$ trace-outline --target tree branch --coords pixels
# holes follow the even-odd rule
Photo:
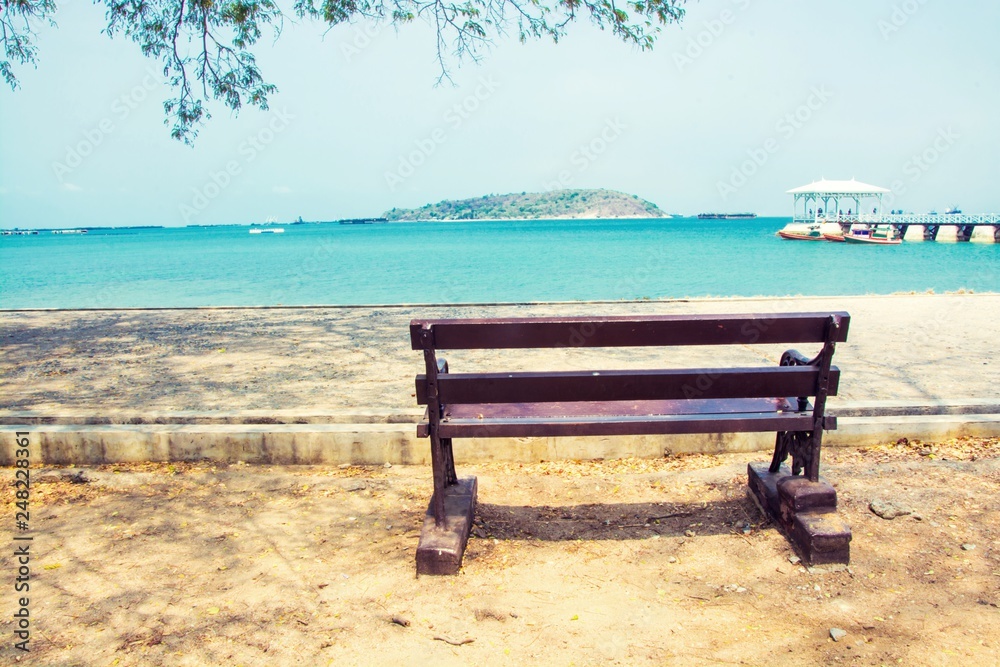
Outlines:
[[[252,51],[264,28],[270,26],[277,40],[285,17],[275,0],[94,0],[106,6],[107,34],[113,37],[120,32],[139,45],[143,55],[159,60],[175,96],[163,102],[168,124],[172,122],[171,137],[192,144],[202,123],[211,118],[206,105],[214,99],[237,113],[245,104],[267,110],[269,96],[278,89],[263,79]],[[450,58],[480,60],[479,51],[516,25],[519,41],[547,36],[557,42],[581,13],[587,13],[594,24],[643,49],[651,48],[661,26],[682,20],[684,0],[592,0],[293,0],[293,12],[300,18],[320,20],[331,27],[363,18],[387,22],[398,27],[424,16],[436,31],[435,54],[441,72],[437,82],[449,80]],[[36,65],[35,25],[46,20],[53,24],[54,0],[0,0],[0,40],[3,46],[0,73],[12,88],[19,86],[11,63]],[[196,81],[201,83],[200,95],[195,94],[191,85]]]

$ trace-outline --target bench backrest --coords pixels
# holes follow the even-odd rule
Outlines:
[[[829,313],[792,313],[749,315],[674,315],[644,316],[414,320],[410,326],[412,347],[425,352],[427,373],[416,377],[416,392],[418,404],[514,403],[799,397],[837,395],[840,371],[829,364],[835,343],[846,340],[850,316],[845,312]],[[498,349],[765,344],[794,344],[798,343],[823,343],[823,350],[810,366],[799,363],[779,367],[670,369],[666,370],[573,371],[497,373],[441,373],[434,352],[439,349]]]
[[[738,315],[684,315],[580,317],[413,320],[410,326],[412,349],[503,349],[526,348],[673,346],[694,345],[781,344],[835,342],[845,342],[850,318],[846,312],[829,313],[793,313]],[[840,324],[829,332],[832,317]]]

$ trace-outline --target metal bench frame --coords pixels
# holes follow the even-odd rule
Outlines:
[[[753,432],[777,432],[771,465],[750,464],[748,470],[750,492],[763,511],[773,518],[808,562],[848,562],[850,529],[836,517],[836,492],[818,476],[823,432],[836,428],[836,418],[825,414],[826,398],[837,393],[840,371],[831,364],[836,344],[846,340],[850,317],[845,312],[815,313],[413,320],[410,325],[412,348],[424,353],[425,373],[416,377],[417,403],[428,407],[416,435],[430,438],[434,488],[417,551],[417,574],[455,574],[460,568],[475,510],[477,478],[457,478],[451,439],[458,437],[543,437]],[[811,359],[792,349],[783,353],[778,367],[482,373],[450,373],[447,362],[436,357],[439,350],[782,344],[821,343],[821,351]],[[782,463],[791,455],[791,469]]]

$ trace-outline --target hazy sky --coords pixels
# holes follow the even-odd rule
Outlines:
[[[466,62],[454,70],[455,85],[434,86],[438,71],[430,28],[419,23],[402,29],[343,26],[325,33],[322,24],[288,22],[279,41],[263,40],[256,52],[265,77],[279,86],[268,113],[247,108],[236,117],[219,105],[192,148],[170,139],[161,104],[170,94],[155,63],[144,59],[134,43],[102,35],[103,10],[89,2],[68,0],[57,11],[58,28],[41,30],[39,68],[20,68],[21,90],[0,90],[0,227],[151,224],[170,225],[330,219],[371,215],[449,198],[570,187],[607,187],[640,195],[669,212],[744,211],[788,216],[792,200],[784,191],[819,178],[852,178],[894,189],[893,208],[921,211],[959,205],[967,212],[1000,212],[1000,42],[1000,3],[932,0],[842,0],[836,3],[783,0],[707,0],[691,3],[682,27],[666,27],[654,51],[642,53],[581,21],[561,43],[501,41],[477,64]]]

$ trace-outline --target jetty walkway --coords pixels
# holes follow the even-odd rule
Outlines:
[[[924,241],[936,241],[943,228],[954,228],[955,240],[961,242],[969,242],[978,228],[990,228],[994,242],[1000,243],[1000,214],[904,213],[891,214],[871,214],[849,215],[840,214],[828,216],[819,222],[838,222],[846,235],[850,232],[851,224],[890,225],[900,238],[906,238],[909,231],[911,241],[914,233],[921,233]]]

